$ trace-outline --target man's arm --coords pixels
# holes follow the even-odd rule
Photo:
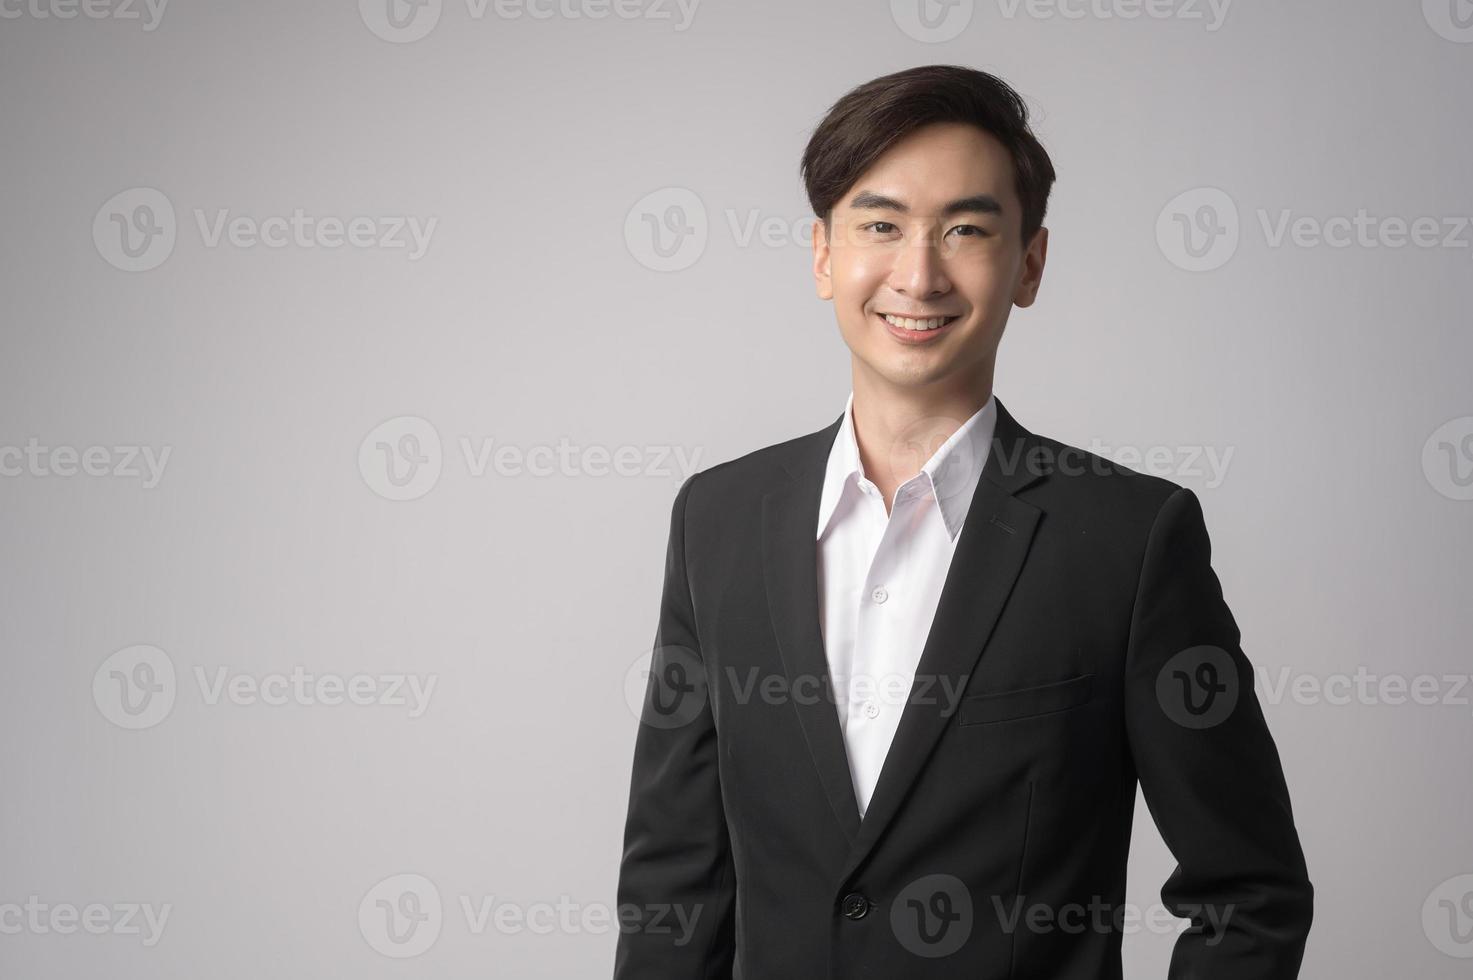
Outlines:
[[[672,512],[658,628],[636,743],[618,889],[619,936],[615,961],[614,980],[731,980],[734,951],[735,879],[718,771],[718,745],[686,572],[684,531],[686,502],[697,473],[688,478],[677,493]]]
[[[1313,892],[1295,827],[1279,757],[1254,691],[1252,668],[1239,646],[1240,634],[1210,563],[1210,545],[1200,505],[1191,490],[1180,487],[1163,505],[1149,534],[1131,626],[1125,683],[1126,726],[1129,745],[1148,807],[1178,866],[1162,887],[1162,901],[1174,914],[1194,920],[1177,941],[1169,971],[1170,980],[1290,980],[1297,977],[1313,912]]]

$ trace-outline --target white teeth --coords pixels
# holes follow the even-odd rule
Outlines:
[[[951,318],[947,317],[942,317],[923,319],[914,319],[894,316],[887,314],[883,314],[884,319],[893,325],[912,331],[927,331],[936,329],[943,325]]]

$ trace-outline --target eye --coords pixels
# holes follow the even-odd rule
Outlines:
[[[969,234],[964,234],[960,237],[985,237],[987,234],[986,230],[974,225],[960,225],[953,228],[952,231],[963,232],[969,232]]]
[[[870,230],[882,234],[887,234],[896,229],[896,226],[892,223],[884,221],[876,221],[863,226],[863,230]]]

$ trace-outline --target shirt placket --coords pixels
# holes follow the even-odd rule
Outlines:
[[[909,482],[898,491],[889,516],[884,515],[884,504],[877,494],[865,501],[872,504],[881,528],[879,542],[861,587],[858,603],[855,658],[847,723],[855,744],[864,748],[858,754],[872,767],[879,766],[888,749],[888,735],[898,723],[896,715],[904,705],[894,703],[890,686],[897,683],[891,676],[898,661],[896,644],[907,642],[904,632],[906,593],[903,559],[910,551],[903,537],[915,533],[913,506],[917,487]],[[872,786],[879,773],[867,773],[866,784]]]

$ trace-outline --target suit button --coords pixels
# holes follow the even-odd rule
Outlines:
[[[851,893],[844,896],[841,902],[841,910],[843,915],[853,920],[863,919],[869,912],[869,903],[864,895],[857,893]]]

